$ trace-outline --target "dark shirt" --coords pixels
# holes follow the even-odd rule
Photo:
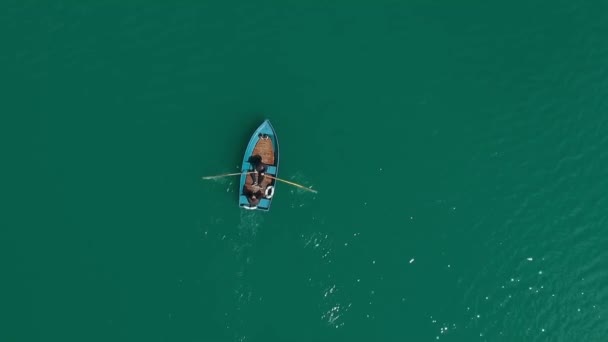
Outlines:
[[[265,173],[267,170],[267,166],[264,164],[260,162],[255,166],[255,170],[260,173]]]

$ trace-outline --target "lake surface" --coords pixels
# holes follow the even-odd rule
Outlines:
[[[3,290],[0,339],[4,341],[260,341],[603,341],[608,335],[608,177],[608,9],[603,2],[532,1],[498,4],[476,1],[461,3],[416,1],[342,2],[184,2],[177,4],[138,1],[125,3],[9,1],[0,6],[4,46],[0,59],[3,70],[3,193],[6,197],[2,222]],[[238,177],[204,181],[200,177],[237,171],[250,134],[267,117],[275,125],[281,149],[280,177],[319,190],[316,195],[279,182],[270,213],[248,212],[238,208]]]

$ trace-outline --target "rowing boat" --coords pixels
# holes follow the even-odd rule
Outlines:
[[[246,148],[243,159],[241,171],[239,198],[239,206],[243,209],[269,211],[276,187],[276,178],[278,173],[279,157],[279,145],[275,131],[269,120],[265,120],[253,133]],[[261,158],[261,162],[267,166],[266,174],[273,177],[266,176],[261,179],[258,184],[254,184],[255,176],[252,172],[254,169],[253,160]],[[257,195],[255,199],[252,198],[252,194]]]

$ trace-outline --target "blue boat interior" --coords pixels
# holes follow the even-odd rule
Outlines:
[[[275,131],[268,120],[265,120],[253,134],[248,144],[243,158],[241,171],[244,172],[240,179],[240,185],[239,206],[249,209],[254,209],[266,211],[270,209],[272,198],[262,198],[255,208],[250,207],[247,197],[242,193],[247,181],[247,177],[251,177],[252,175],[245,173],[252,170],[252,166],[249,160],[253,153],[260,136],[266,135],[271,140],[274,153],[274,165],[267,165],[267,174],[269,175],[276,176],[278,171],[278,142]],[[272,181],[272,186],[276,188],[276,181]]]

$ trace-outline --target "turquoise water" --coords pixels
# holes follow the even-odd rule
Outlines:
[[[537,1],[518,4],[397,2],[322,4],[272,1],[256,3],[110,4],[60,2],[43,6],[30,2],[5,3],[0,12],[5,44],[0,60],[5,69],[3,112],[5,157],[3,233],[3,305],[0,339],[10,341],[481,341],[601,341],[608,335],[606,203],[608,51],[608,13],[604,4]],[[272,120],[281,145],[281,177],[319,190],[316,195],[279,183],[270,213],[246,212],[238,208],[238,178],[203,181],[202,176],[236,171],[252,131],[266,118]]]

